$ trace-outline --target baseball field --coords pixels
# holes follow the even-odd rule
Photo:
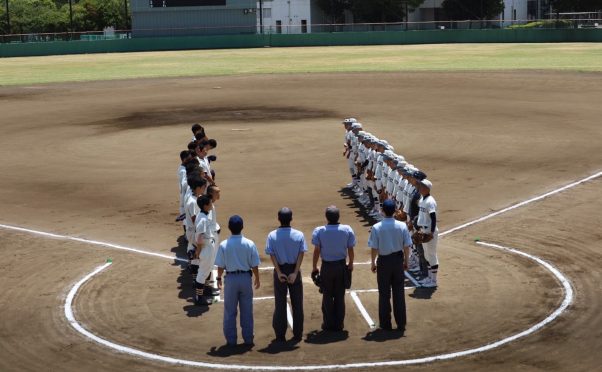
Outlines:
[[[204,370],[211,368],[399,370],[592,371],[600,367],[602,344],[602,187],[602,44],[473,44],[228,50],[17,58],[0,61],[0,371],[127,371]],[[320,294],[309,278],[311,259],[307,256],[301,269],[304,280],[305,335],[301,344],[272,344],[272,271],[261,270],[261,288],[254,293],[255,345],[252,349],[224,349],[221,302],[205,310],[193,305],[191,278],[177,257],[185,257],[181,226],[173,221],[178,213],[177,154],[187,146],[192,122],[202,122],[209,137],[217,139],[215,170],[222,197],[216,206],[222,227],[233,213],[245,218],[244,234],[258,245],[263,267],[272,266],[263,251],[267,233],[278,226],[276,212],[285,205],[293,210],[293,226],[309,237],[314,227],[325,224],[324,208],[333,203],[341,209],[341,222],[352,226],[358,237],[353,284],[346,301],[346,332],[334,337],[321,333]],[[368,232],[371,222],[343,188],[350,180],[343,153],[343,117],[356,116],[370,133],[393,144],[397,153],[429,175],[439,210],[439,287],[432,291],[407,285],[408,326],[404,336],[374,334],[370,321],[379,319],[375,276],[369,268]]]

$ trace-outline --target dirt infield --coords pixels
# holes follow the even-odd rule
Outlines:
[[[366,245],[369,223],[341,188],[349,179],[342,153],[343,131],[339,119],[354,114],[372,134],[388,140],[399,152],[429,175],[438,204],[442,231],[597,172],[602,168],[601,75],[592,73],[521,72],[467,73],[324,74],[139,80],[38,86],[0,89],[0,223],[116,243],[170,255],[183,253],[178,240],[182,228],[173,222],[177,209],[177,155],[190,138],[190,123],[202,121],[210,137],[218,139],[216,170],[223,197],[217,207],[222,226],[229,215],[239,213],[245,218],[245,235],[257,243],[265,267],[270,264],[262,249],[267,233],[277,226],[276,211],[285,204],[294,210],[293,226],[305,232],[307,238],[314,227],[324,223],[323,209],[332,202],[342,208],[341,222],[351,224],[358,236],[356,263],[370,260]],[[75,301],[76,318],[89,330],[114,342],[161,355],[213,363],[277,365],[337,364],[417,358],[481,346],[524,330],[546,317],[562,301],[562,289],[552,276],[528,260],[477,246],[474,238],[514,247],[544,258],[567,275],[575,291],[575,301],[561,317],[542,330],[503,347],[478,355],[403,369],[469,370],[590,371],[599,366],[602,330],[601,303],[602,194],[599,179],[441,238],[440,245],[440,286],[434,293],[408,289],[408,328],[404,337],[385,340],[373,335],[351,298],[347,295],[346,335],[336,340],[317,333],[321,322],[318,292],[311,282],[305,285],[305,339],[301,343],[283,348],[270,344],[272,300],[255,301],[255,348],[232,353],[223,349],[221,303],[202,313],[190,300],[190,277],[173,261],[0,229],[0,370],[168,370],[189,369],[146,360],[111,351],[82,337],[69,326],[62,309],[66,293],[76,281],[110,257],[115,263],[84,286]],[[353,289],[375,289],[376,279],[366,266],[356,266]],[[372,319],[377,319],[377,293],[358,294]],[[265,270],[257,296],[271,296],[271,273]],[[302,274],[308,276],[312,260],[306,258]]]

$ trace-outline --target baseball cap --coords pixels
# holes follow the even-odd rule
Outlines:
[[[229,222],[228,225],[231,230],[238,230],[238,231],[242,230],[243,226],[243,218],[238,215],[234,215],[229,218]]]
[[[423,172],[419,170],[415,170],[412,176],[420,181],[426,179],[427,175]]]
[[[396,206],[394,201],[391,199],[386,199],[383,203],[383,210],[385,213],[389,213],[389,214],[395,211]]]
[[[428,179],[424,179],[419,182],[430,190],[432,190],[432,185],[431,181],[427,180]]]

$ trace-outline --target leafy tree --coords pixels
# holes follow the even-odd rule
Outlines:
[[[492,19],[503,11],[504,7],[504,3],[503,0],[443,0],[442,7],[451,21],[452,20],[485,20]]]
[[[317,4],[319,8],[323,10],[326,15],[331,23],[342,23],[344,20],[344,11],[351,8],[351,0],[317,0]]]

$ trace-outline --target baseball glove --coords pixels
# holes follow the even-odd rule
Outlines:
[[[422,240],[423,243],[426,243],[432,240],[433,236],[432,234],[421,234],[423,235]]]
[[[406,217],[407,217],[405,212],[402,211],[404,210],[397,210],[394,215],[394,218],[399,221],[404,222],[406,221]]]
[[[424,234],[417,232],[412,235],[412,240],[414,244],[419,244],[423,243]]]

